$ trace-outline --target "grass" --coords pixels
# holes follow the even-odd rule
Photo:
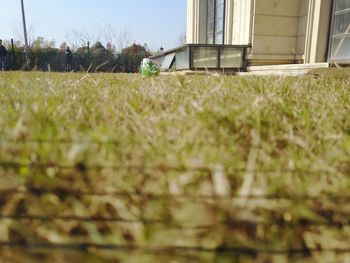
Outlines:
[[[8,242],[36,242],[56,244],[86,243],[123,245],[123,249],[118,253],[96,250],[83,254],[67,251],[50,253],[39,250],[30,251],[31,258],[15,249],[2,249],[0,255],[8,262],[22,262],[24,257],[29,262],[79,261],[90,262],[168,262],[172,259],[182,262],[233,262],[249,262],[258,259],[274,262],[328,262],[329,256],[342,262],[349,259],[349,254],[323,250],[335,248],[349,250],[348,241],[350,236],[348,194],[350,184],[350,95],[348,70],[316,71],[304,77],[163,76],[155,78],[143,78],[138,75],[94,74],[0,73],[0,190],[15,189],[21,193],[4,193],[0,198],[0,213],[9,217],[0,220],[0,240]],[[266,255],[257,251],[295,249],[302,253],[295,255]],[[249,249],[246,256],[216,250],[220,247]],[[209,249],[202,251],[173,251],[166,248],[175,246],[189,248],[198,247]],[[73,215],[82,218],[125,219],[93,222],[66,218]],[[49,217],[45,219],[24,219],[23,215],[39,215]],[[167,253],[151,253],[143,248],[155,248]],[[227,198],[228,195],[244,195],[240,198]],[[87,192],[101,193],[96,196],[86,195]],[[50,220],[59,215],[61,219]]]

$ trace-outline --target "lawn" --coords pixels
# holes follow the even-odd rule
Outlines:
[[[28,72],[0,73],[0,257],[6,262],[253,262],[344,262],[350,259],[350,204],[350,105],[349,72],[344,70],[316,71],[303,77],[181,76],[164,76],[149,78],[131,74],[61,74]]]

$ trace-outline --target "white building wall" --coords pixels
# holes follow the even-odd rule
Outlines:
[[[233,8],[233,24],[231,24],[232,38],[229,44],[238,44],[236,45],[245,44],[250,44],[252,40],[251,36],[252,30],[252,17],[254,4],[254,0],[232,0]]]
[[[224,35],[224,44],[232,44],[233,42],[233,38],[234,30],[233,30],[235,18],[234,13],[234,4],[235,0],[226,0],[225,12],[225,16]]]
[[[198,3],[201,0],[188,0],[187,3],[187,22],[186,39],[186,43],[197,43],[198,41],[199,24]]]
[[[297,44],[297,59],[300,61],[304,61],[305,57],[304,55],[305,53],[306,37],[307,27],[309,8],[309,0],[301,0],[300,2],[299,15],[298,23]]]
[[[253,16],[254,23],[253,38],[252,42],[253,46],[252,52],[250,57],[252,64],[258,65],[262,65],[280,63],[294,63],[297,52],[297,44],[298,26],[299,18],[300,0],[255,0],[255,8]]]
[[[200,44],[198,43],[205,44],[206,42],[206,17],[207,9],[206,0],[188,0],[187,3],[187,18],[186,43],[189,44]]]

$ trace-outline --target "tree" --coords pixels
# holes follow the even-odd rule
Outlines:
[[[131,40],[133,37],[132,31],[130,29],[126,28],[124,30],[120,31],[116,38],[115,39],[116,46],[119,52],[126,48],[132,43]]]
[[[36,49],[54,48],[55,48],[55,40],[48,41],[43,38],[45,37],[40,37],[40,36],[33,40],[31,44],[31,49],[35,50]]]
[[[90,49],[86,46],[81,47],[77,49],[74,53],[74,57],[73,64],[74,67],[79,68],[85,71],[89,70],[93,72],[110,72],[116,68],[117,60],[115,54],[110,50],[103,46],[102,42],[97,41]]]
[[[13,46],[13,51],[12,49],[11,42],[9,41],[5,41],[5,44],[8,48],[9,54],[8,61],[8,65],[10,70],[18,70],[24,68],[25,64],[24,49],[24,47],[20,41],[14,41]]]
[[[82,70],[86,71],[90,68],[91,62],[91,58],[89,50],[87,46],[83,46],[79,48],[73,53],[73,68],[81,69]]]
[[[73,69],[94,72],[138,72],[142,59],[151,55],[150,51],[147,44],[141,45],[136,43],[124,48],[118,52],[116,47],[113,43],[109,42],[105,46],[99,41],[97,41],[89,48],[86,44],[76,49],[72,49],[73,53]],[[65,71],[65,53],[67,46],[66,42],[61,43],[57,49],[54,40],[49,41],[44,39],[43,37],[38,37],[32,41],[30,48],[30,62],[29,69],[35,69],[43,71]],[[23,44],[19,42],[14,42],[14,52],[10,51],[9,65],[12,70],[24,69],[25,63],[24,48]],[[10,47],[10,41],[5,43]]]
[[[126,48],[122,49],[121,53],[119,54],[118,59],[119,63],[118,63],[120,71],[130,73],[134,73],[139,71],[140,65],[143,58],[150,56],[150,52],[147,50],[147,46],[143,46],[135,43],[130,46]]]
[[[66,38],[67,38],[69,43],[71,43],[71,46],[73,50],[77,49],[80,47],[87,45],[87,41],[91,43],[99,41],[100,37],[100,36],[87,31],[83,29],[77,30],[73,29],[68,33],[66,34]]]
[[[42,37],[38,37],[31,43],[30,50],[30,57],[31,67],[44,71],[51,70],[52,67],[56,68],[56,58],[59,53],[59,49],[55,48],[55,42],[54,40],[48,41],[46,40]]]
[[[132,44],[133,34],[131,28],[125,28],[118,32],[116,32],[113,26],[109,24],[105,24],[103,25],[99,25],[99,30],[101,38],[102,39],[107,43],[111,43],[115,47],[116,51],[120,52],[125,48],[131,45]]]
[[[60,51],[65,51],[67,47],[68,46],[66,42],[62,42],[60,45],[60,49],[59,47]]]
[[[106,46],[107,50],[112,53],[115,54],[116,53],[116,49],[115,45],[114,45],[109,42],[108,42]]]
[[[20,23],[14,22],[16,23],[12,23],[12,32],[14,36],[14,38],[22,44],[24,44],[24,38],[23,29],[23,25]],[[28,26],[27,24],[27,34],[29,46],[35,39],[35,27],[31,22]]]
[[[116,59],[112,51],[103,46],[101,42],[96,42],[91,48],[92,61],[93,65],[94,71],[104,71],[102,72],[111,71],[113,68],[117,64]]]
[[[178,44],[181,45],[185,45],[187,41],[186,38],[186,33],[182,33],[179,38],[178,40]]]

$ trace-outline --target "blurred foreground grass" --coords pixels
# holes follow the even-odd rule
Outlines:
[[[258,259],[262,262],[331,262],[345,262],[350,259],[349,196],[350,178],[350,95],[348,71],[343,70],[321,71],[302,77],[165,76],[154,78],[143,78],[137,75],[95,74],[0,73],[0,243],[4,243],[0,256],[8,262],[52,262],[173,262],[249,262]],[[48,250],[34,244],[92,244],[121,246],[111,251],[89,246]],[[68,250],[88,249],[85,254]],[[21,246],[16,248],[5,246],[11,244]]]

